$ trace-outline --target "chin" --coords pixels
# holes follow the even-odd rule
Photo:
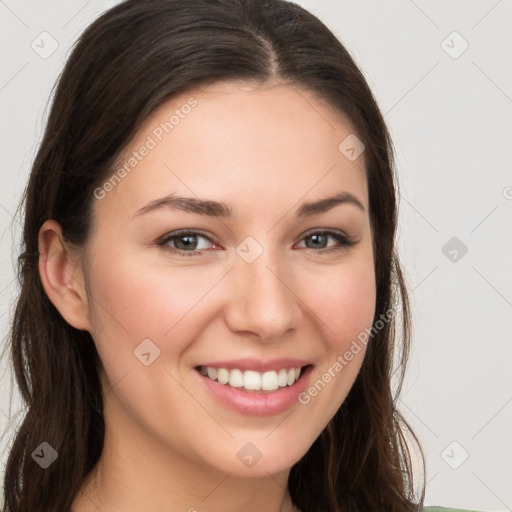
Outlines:
[[[270,432],[263,432],[259,435],[252,436],[253,441],[245,440],[241,441],[238,439],[233,441],[234,446],[226,448],[221,457],[217,454],[213,455],[208,462],[221,472],[228,473],[232,476],[243,478],[254,477],[266,477],[270,474],[276,474],[288,470],[301,459],[311,446],[305,445],[300,451],[297,442],[293,443],[293,449],[287,451],[281,442],[282,434],[271,441],[268,437]]]

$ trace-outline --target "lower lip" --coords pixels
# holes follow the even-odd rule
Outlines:
[[[287,410],[298,403],[298,396],[303,392],[306,387],[308,377],[312,369],[311,364],[302,370],[300,378],[292,385],[277,390],[272,392],[250,393],[243,390],[243,388],[236,388],[226,385],[221,384],[203,375],[196,370],[194,370],[201,379],[206,387],[222,405],[241,414],[255,416],[267,416],[279,414]]]

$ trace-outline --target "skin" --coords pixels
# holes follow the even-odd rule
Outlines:
[[[102,458],[74,501],[72,512],[100,511],[281,511],[293,510],[287,488],[289,469],[304,455],[343,402],[357,376],[365,353],[364,347],[307,405],[298,403],[282,414],[260,417],[242,415],[219,404],[198,378],[194,367],[206,361],[252,357],[259,359],[290,357],[305,359],[314,365],[309,384],[320,378],[365,328],[372,326],[376,293],[368,199],[363,157],[350,162],[337,147],[353,131],[331,107],[308,91],[277,83],[261,85],[226,81],[174,96],[151,114],[124,152],[123,159],[142,146],[154,129],[192,96],[198,103],[104,198],[93,200],[93,229],[84,247],[76,249],[63,241],[59,224],[49,219],[40,229],[40,276],[48,296],[71,326],[90,331],[101,358],[106,431]],[[146,204],[171,193],[225,202],[233,209],[234,217],[222,219],[165,208],[134,217],[135,212]],[[361,202],[364,210],[348,202],[307,218],[295,218],[295,210],[304,202],[325,198],[339,191],[349,192]],[[158,246],[158,239],[179,229],[199,229],[216,241],[198,236],[196,244],[203,254],[182,257],[171,252],[181,240]],[[160,349],[160,356],[147,367],[133,354],[136,347],[147,337]],[[249,264],[234,250],[249,235],[263,248],[263,254]],[[250,469],[240,462],[236,453],[249,441],[261,451],[262,458]],[[347,248],[331,237],[311,242],[311,234],[325,229],[344,232],[356,241]],[[325,254],[318,250],[340,246]]]

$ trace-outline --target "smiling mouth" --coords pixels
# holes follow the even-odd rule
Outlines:
[[[195,368],[200,374],[207,378],[225,386],[235,388],[248,393],[272,393],[292,386],[303,376],[306,369],[313,365],[306,365],[301,367],[284,368],[277,370],[262,372],[251,370],[243,370],[235,368],[231,369],[206,366],[199,366]]]

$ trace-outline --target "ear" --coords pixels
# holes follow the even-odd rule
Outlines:
[[[80,256],[77,252],[72,250],[71,246],[64,241],[59,223],[53,220],[47,220],[40,229],[38,241],[39,247],[39,272],[43,287],[48,297],[66,321],[72,326],[81,330],[90,330],[88,299],[85,288],[85,281]]]

